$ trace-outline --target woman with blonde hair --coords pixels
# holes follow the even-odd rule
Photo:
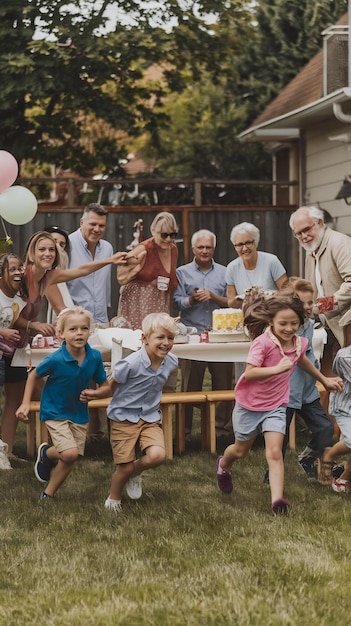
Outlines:
[[[132,268],[121,266],[117,268],[117,279],[121,286],[117,314],[124,317],[129,323],[133,329],[141,329],[144,317],[150,313],[163,312],[170,314],[172,303],[171,296],[177,285],[176,269],[178,252],[175,242],[178,232],[178,227],[173,215],[167,212],[160,212],[154,219],[150,227],[152,237],[143,241],[132,251],[140,259],[140,263]]]

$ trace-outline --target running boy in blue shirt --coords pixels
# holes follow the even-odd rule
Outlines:
[[[77,458],[84,453],[89,418],[87,403],[80,400],[80,395],[92,378],[101,389],[105,388],[110,392],[100,352],[90,347],[88,343],[91,326],[91,314],[80,306],[76,306],[69,309],[64,309],[57,318],[57,335],[63,342],[61,348],[49,355],[29,374],[26,385],[22,402],[16,413],[17,418],[28,423],[28,416],[32,395],[39,378],[47,378],[41,395],[40,419],[45,422],[53,444],[42,443],[39,447],[34,470],[37,478],[41,483],[48,483],[40,497],[41,501],[53,496],[70,473]]]
[[[112,476],[110,493],[105,502],[105,508],[117,512],[121,510],[122,491],[125,485],[128,496],[132,499],[138,499],[142,496],[141,473],[148,469],[158,467],[166,458],[164,438],[161,423],[160,403],[162,395],[162,390],[170,374],[177,368],[178,358],[171,353],[177,328],[174,320],[167,313],[151,313],[145,317],[142,323],[142,345],[141,349],[116,363],[108,388],[86,389],[81,394],[82,401],[113,396],[107,411],[108,417],[111,421],[110,428],[110,439],[116,468]],[[138,441],[143,455],[136,460],[135,448]]]

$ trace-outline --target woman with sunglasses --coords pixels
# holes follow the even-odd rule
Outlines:
[[[172,300],[171,296],[177,285],[176,269],[178,254],[178,250],[175,242],[178,232],[178,227],[173,215],[167,212],[157,214],[150,226],[152,237],[142,241],[131,253],[141,259],[140,263],[132,268],[118,266],[117,271],[117,279],[121,286],[117,314],[124,317],[133,329],[140,329],[144,318],[147,314],[159,312],[171,313]]]
[[[231,232],[230,239],[239,257],[230,262],[227,267],[226,279],[227,283],[228,306],[235,308],[242,308],[243,299],[245,290],[254,287],[259,287],[266,291],[272,291],[279,290],[287,279],[286,270],[276,255],[257,250],[260,237],[260,230],[253,224],[244,222],[235,226]]]

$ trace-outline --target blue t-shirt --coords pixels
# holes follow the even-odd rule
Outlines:
[[[78,424],[89,422],[88,404],[80,402],[79,398],[81,391],[89,387],[89,383],[92,378],[99,386],[107,379],[100,352],[86,344],[86,357],[80,366],[77,361],[66,349],[66,344],[64,341],[61,348],[48,356],[36,367],[36,374],[41,377],[48,377],[42,392],[40,407],[40,421],[53,420],[69,420]]]
[[[128,421],[136,424],[140,419],[146,422],[152,423],[160,420],[160,414],[159,407],[162,396],[162,390],[171,373],[177,368],[178,359],[173,353],[168,353],[163,360],[157,371],[154,371],[144,345],[142,345],[141,349],[116,363],[113,372],[113,378],[119,385],[114,394],[107,411],[108,418],[115,421]]]
[[[277,290],[276,281],[287,272],[277,256],[269,253],[258,251],[257,263],[255,269],[251,270],[247,270],[244,265],[241,257],[239,257],[229,263],[227,267],[226,278],[227,284],[234,286],[238,295],[244,294],[245,290],[255,286],[260,287],[264,290]]]
[[[290,379],[290,395],[288,405],[289,408],[300,409],[303,404],[309,404],[320,398],[320,395],[316,386],[316,379],[299,367],[298,366],[293,372]],[[306,356],[317,369],[319,369],[319,364],[314,354],[312,343],[314,324],[314,320],[308,319],[303,326],[301,326],[297,332],[297,335],[308,339],[308,344],[306,352]]]

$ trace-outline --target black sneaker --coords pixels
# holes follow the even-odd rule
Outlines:
[[[312,457],[303,457],[303,458],[299,460],[299,464],[303,469],[307,476],[309,480],[317,480],[318,478],[318,473],[317,468],[315,464],[315,459]]]
[[[341,476],[345,469],[344,465],[342,464],[336,464],[332,469],[332,474],[335,479],[337,479]]]
[[[52,467],[51,462],[46,456],[44,460],[44,451],[51,447],[46,443],[42,443],[39,447],[37,453],[37,458],[34,467],[34,472],[36,477],[41,483],[45,483],[49,481]]]

